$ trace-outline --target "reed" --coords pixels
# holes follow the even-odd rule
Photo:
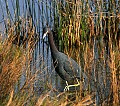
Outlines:
[[[36,36],[34,27],[31,26],[31,23],[29,23],[27,27],[22,26],[25,21],[23,18],[21,21],[22,24],[18,24],[18,22],[11,27],[6,31],[8,32],[4,34],[8,36],[9,37],[0,40],[0,74],[0,104],[4,105],[7,104],[7,106],[12,105],[22,105],[26,103],[28,98],[32,95],[32,89],[35,77],[35,75],[32,76],[31,74],[32,74],[30,70],[30,63],[32,59],[32,57],[33,49],[37,40],[33,37]],[[28,30],[21,36],[26,36],[26,32],[27,33],[28,37],[27,36],[26,41],[22,42],[20,45],[16,43],[13,43],[16,41],[16,37],[18,42],[19,42],[20,38],[20,34],[23,33],[24,30]],[[25,75],[26,80],[21,83],[20,83],[22,75]],[[16,29],[20,26],[22,30]],[[5,35],[0,34],[3,36]],[[23,86],[20,85],[23,84]],[[25,90],[28,89],[28,91]],[[23,38],[22,40],[24,40]],[[16,87],[16,91],[15,89]],[[10,99],[9,97],[10,95]],[[20,101],[19,99],[20,97]]]
[[[120,52],[117,50],[116,51],[116,47],[115,49],[111,43],[113,42],[109,42],[110,48],[111,61],[110,61],[109,65],[110,65],[112,77],[111,76],[112,86],[111,85],[112,89],[113,99],[112,97],[113,101],[113,105],[119,105],[120,100],[119,102],[119,95],[120,97],[119,92],[119,66],[120,62],[119,64],[120,58],[117,56],[120,56],[118,53]]]
[[[47,106],[48,104],[51,106],[64,106],[69,105],[73,106],[88,105],[119,105],[120,91],[119,82],[120,58],[120,36],[119,38],[120,30],[119,25],[120,19],[120,15],[117,7],[120,2],[112,0],[107,3],[100,1],[96,1],[90,2],[89,0],[85,1],[84,0],[78,1],[80,0],[73,1],[69,0],[61,1],[47,2],[50,0],[36,0],[36,2],[33,0],[25,0],[21,8],[20,4],[20,0],[11,0],[12,3],[13,13],[11,11],[8,4],[7,0],[5,0],[5,7],[3,6],[1,0],[0,2],[4,25],[5,30],[2,34],[0,31],[0,35],[4,36],[4,40],[1,36],[0,41],[0,105],[15,106],[20,106],[24,105],[31,106],[38,106],[42,105]],[[42,56],[36,57],[36,48],[43,53],[46,49],[41,47],[41,38],[39,39],[38,35],[40,35],[41,30],[46,22],[51,23],[58,35],[57,40],[58,45],[60,50],[65,52],[69,56],[74,58],[81,66],[83,71],[87,74],[89,80],[88,83],[88,90],[83,92],[82,88],[82,84],[79,91],[73,92],[68,92],[62,93],[58,91],[53,87],[50,79],[51,75],[51,70],[50,73],[48,67],[45,67],[46,60]],[[37,69],[36,66],[39,62],[39,69]],[[24,77],[24,81],[21,81],[22,77]],[[35,88],[36,81],[38,86]],[[40,61],[35,60],[37,57]],[[22,43],[20,39],[22,35]],[[39,92],[36,95],[36,90]],[[43,76],[47,76],[46,78]]]
[[[88,2],[82,1],[76,1],[72,2],[69,0],[61,2],[58,2],[58,5],[59,9],[58,9],[60,17],[60,22],[59,27],[62,28],[58,34],[61,34],[61,40],[65,40],[63,42],[64,48],[64,52],[68,54],[70,56],[75,58],[79,63],[82,67],[87,74],[88,72],[89,82],[89,86],[94,85],[94,90],[97,89],[101,89],[101,90],[98,91],[100,92],[94,91],[98,93],[100,101],[99,102],[95,101],[96,105],[101,104],[107,102],[114,105],[118,105],[119,103],[119,90],[118,86],[119,82],[118,73],[117,75],[119,68],[119,58],[116,60],[115,58],[119,56],[118,53],[120,52],[119,49],[120,49],[119,44],[120,40],[119,33],[120,35],[119,20],[120,22],[119,14],[117,6],[118,2],[112,1],[106,5],[105,2],[99,1],[95,1],[91,2],[87,1]],[[105,89],[102,89],[104,90],[110,92],[111,95],[107,95],[106,99],[105,101],[104,92],[102,92],[102,90],[101,85],[102,84],[103,84]],[[78,51],[76,57],[75,51]],[[110,80],[109,84],[108,84],[107,80]],[[100,78],[102,82],[102,83],[100,83]],[[106,89],[109,86],[110,89]],[[91,89],[88,93],[88,95],[91,91]],[[103,75],[103,77],[99,76]],[[82,93],[81,90],[80,93]],[[113,95],[113,97],[110,96]],[[115,88],[112,87],[114,86]]]

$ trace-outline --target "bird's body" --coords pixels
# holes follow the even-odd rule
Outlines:
[[[56,53],[58,54],[55,53],[51,54],[55,56],[52,56],[54,64],[55,69],[56,71],[62,79],[67,81],[70,82],[74,80],[76,80],[76,78],[80,79],[81,75],[80,77],[80,72],[81,68],[79,66],[74,60],[63,53],[61,52]]]
[[[51,53],[52,56],[55,69],[55,70],[62,79],[66,81],[70,84],[72,83],[73,85],[76,81],[76,79],[77,79],[81,80],[82,78],[83,77],[86,83],[87,79],[87,76],[81,71],[81,67],[77,64],[78,63],[74,61],[76,60],[74,60],[66,55],[66,54],[63,53],[58,51],[56,47],[53,39],[53,35],[50,29],[48,28],[44,29],[43,30],[44,34],[45,33],[43,37],[43,39],[46,35],[47,33],[48,35],[48,40],[50,45]]]

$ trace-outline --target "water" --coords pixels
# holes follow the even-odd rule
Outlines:
[[[53,66],[50,48],[48,44],[48,38],[45,39],[43,43],[42,36],[42,30],[45,25],[47,22],[49,23],[51,28],[54,28],[54,14],[58,14],[56,12],[56,6],[53,10],[54,2],[54,0],[43,0],[40,2],[37,0],[36,0],[33,2],[30,0],[30,5],[32,9],[30,10],[28,7],[30,6],[26,6],[26,0],[20,0],[19,3],[19,13],[18,15],[28,18],[30,16],[31,18],[31,14],[32,12],[33,23],[36,27],[36,32],[39,36],[39,40],[36,44],[33,54],[33,58],[31,62],[31,71],[34,75],[35,72],[37,74],[35,79],[34,86],[35,91],[39,94],[38,95],[42,93],[46,88],[44,87],[46,83],[47,83],[51,84],[53,88],[57,89],[59,91],[63,91],[63,90],[65,86],[65,81],[61,80],[61,79],[56,73]],[[108,65],[106,63],[107,59],[105,61],[98,59],[100,58],[99,53],[98,46],[101,41],[102,40],[98,40],[94,39],[93,41],[93,45],[94,49],[93,48],[94,57],[93,61],[91,63],[92,68],[89,70],[91,73],[90,83],[92,91],[96,92],[96,101],[98,105],[99,103],[99,99],[105,99],[101,97],[106,97],[106,95],[108,96],[110,89],[110,80],[107,76],[108,74],[106,73],[110,73],[110,69]],[[14,0],[8,0],[8,5],[10,14],[8,15],[6,12],[5,2],[2,0],[0,0],[1,9],[0,10],[0,14],[4,14],[5,15],[0,15],[0,31],[4,33],[3,31],[5,27],[4,26],[7,17],[11,17],[11,20],[14,21],[14,8],[16,4]],[[95,3],[91,2],[91,0],[89,0],[91,7],[91,12],[95,13],[96,11]],[[20,84],[22,88],[22,86],[24,83],[25,78],[24,74],[26,73],[23,73],[23,76],[21,76]],[[103,8],[104,13],[105,12],[108,11],[108,0],[106,0],[106,8],[100,7]],[[116,0],[116,8],[118,8],[118,0]],[[96,23],[97,19],[98,18],[95,18],[94,23]],[[103,58],[107,58],[107,55],[108,54],[103,54],[106,56]],[[80,53],[80,51],[78,51],[78,56]],[[74,57],[77,57],[73,55],[72,57],[76,58]],[[100,96],[103,94],[105,94],[104,96]],[[80,65],[80,60],[78,62]],[[47,43],[44,42],[46,41]]]

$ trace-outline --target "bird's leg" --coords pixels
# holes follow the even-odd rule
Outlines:
[[[76,87],[80,85],[79,81],[78,80],[77,78],[76,81],[77,79],[77,84],[72,85],[68,85],[68,83],[66,80],[66,85],[67,85],[64,89],[64,93],[65,91],[69,91],[69,88],[72,87]]]
[[[67,80],[66,83],[67,86],[65,86],[64,91],[64,92],[68,90],[69,92],[69,86]]]

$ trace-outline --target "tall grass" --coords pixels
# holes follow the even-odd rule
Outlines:
[[[67,54],[73,56],[77,60],[84,70],[88,75],[89,79],[89,86],[94,86],[92,89],[96,92],[100,101],[99,100],[98,102],[96,97],[95,103],[96,105],[103,104],[105,105],[103,101],[107,101],[109,105],[113,104],[114,105],[118,105],[119,103],[119,74],[119,69],[120,59],[115,57],[119,57],[120,41],[120,36],[119,38],[120,32],[120,25],[119,21],[120,21],[118,6],[119,3],[114,1],[107,2],[97,1],[76,1],[72,2],[69,0],[61,2],[58,2],[58,5],[59,9],[58,9],[60,17],[59,16],[60,22],[60,29],[62,29],[63,30],[59,30],[59,26],[57,31],[61,31],[57,34],[61,34],[61,40],[63,40],[64,50]],[[110,95],[105,96],[108,91]],[[75,54],[77,50],[77,57]],[[106,4],[108,3],[109,5]],[[70,51],[71,48],[71,53]],[[104,86],[103,88],[101,87]]]
[[[120,24],[120,14],[118,10],[118,6],[119,2],[116,2],[112,0],[108,3],[108,7],[106,2],[98,1],[94,1],[93,5],[89,0],[75,1],[68,0],[62,1],[56,1],[50,2],[42,0],[42,1],[25,0],[22,8],[20,5],[20,0],[12,1],[13,15],[9,8],[7,0],[5,0],[5,7],[1,5],[3,14],[2,14],[4,21],[4,26],[5,30],[4,33],[0,33],[4,38],[0,37],[0,104],[10,106],[20,106],[24,105],[31,106],[38,106],[42,105],[47,106],[48,104],[51,106],[64,106],[69,105],[73,106],[90,105],[111,105],[118,106],[120,101],[119,102],[120,94],[119,96],[120,89],[119,84],[120,56],[120,36],[119,38],[120,30],[119,26]],[[37,40],[42,40],[36,35],[40,35],[41,30],[44,25],[44,22],[47,22],[54,26],[57,33],[58,34],[57,39],[60,50],[65,52],[68,56],[72,57],[81,65],[82,69],[87,75],[89,80],[88,83],[89,84],[88,91],[83,91],[80,87],[80,90],[75,92],[68,92],[62,93],[53,87],[49,79],[45,80],[43,75],[51,76],[51,73],[44,71],[48,68],[44,67],[45,62],[38,58],[39,62],[32,58],[37,58],[35,48],[39,49],[39,53],[40,51],[44,52],[44,46],[42,49],[40,41],[37,44]],[[41,67],[38,71],[35,64],[40,63]],[[39,82],[37,86],[41,86],[41,88],[37,87],[35,88],[35,83],[37,80]],[[23,37],[22,42],[20,39],[21,35]],[[37,95],[35,91],[36,88],[38,90]],[[41,77],[37,78],[39,73]],[[5,9],[6,15],[3,11]],[[39,96],[39,92],[42,92]],[[21,80],[23,77],[24,81]],[[54,21],[52,20],[54,16]],[[34,66],[31,68],[32,64]]]
[[[26,103],[25,100],[27,101],[28,97],[29,97],[32,95],[32,91],[33,91],[31,87],[33,87],[33,83],[35,75],[31,76],[30,68],[30,64],[32,60],[32,56],[34,45],[35,47],[36,39],[34,39],[34,35],[35,37],[36,35],[34,31],[35,29],[31,27],[31,23],[30,22],[28,27],[21,26],[24,23],[24,19],[22,19],[21,22],[22,24],[18,24],[18,22],[12,26],[7,30],[7,36],[9,37],[0,40],[0,58],[1,56],[0,63],[1,63],[0,66],[1,67],[0,72],[0,104],[5,105],[3,104],[7,104],[7,106],[12,105],[20,105],[20,106]],[[26,32],[27,34],[28,36],[26,41],[21,43],[21,45],[16,44],[18,43],[13,43],[17,40],[19,42],[21,34],[23,30],[28,30],[21,36],[26,36]],[[20,83],[22,75],[25,75],[26,80],[21,83]],[[22,31],[19,31],[21,30],[16,28],[21,27]],[[0,34],[3,36],[5,35]],[[10,99],[9,97],[10,95]],[[6,36],[6,33],[5,34]],[[22,84],[24,85],[21,85]]]

